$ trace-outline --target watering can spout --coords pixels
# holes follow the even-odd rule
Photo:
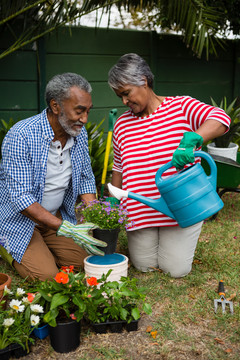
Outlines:
[[[112,196],[115,197],[120,200],[122,198],[131,198],[140,202],[172,218],[172,219],[176,219],[175,218],[173,214],[168,207],[165,201],[162,197],[158,199],[151,199],[135,193],[129,191],[125,191],[121,189],[116,187],[109,183],[108,186],[109,191]]]

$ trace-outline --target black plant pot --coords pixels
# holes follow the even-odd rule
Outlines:
[[[49,329],[50,341],[53,348],[56,352],[63,353],[67,353],[72,351],[76,349],[80,344],[80,338],[81,324],[75,320],[68,319],[67,321],[57,321],[57,326],[55,327],[51,327],[50,325]]]
[[[3,360],[8,360],[11,358],[20,358],[24,356],[27,356],[28,354],[27,350],[24,350],[21,345],[17,344],[11,344],[5,348],[0,350],[0,359]]]
[[[117,228],[118,229],[100,229],[98,228],[93,230],[93,237],[99,240],[101,240],[107,243],[108,244],[107,247],[97,247],[101,250],[107,255],[115,253],[117,245],[118,235],[119,231],[121,231]]]

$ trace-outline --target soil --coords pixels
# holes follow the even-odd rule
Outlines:
[[[37,360],[48,359],[60,359],[58,360],[67,359],[113,359],[129,359],[134,360],[145,359],[158,360],[166,358],[159,355],[155,355],[148,351],[153,345],[153,338],[146,331],[151,322],[151,317],[144,315],[139,321],[138,331],[127,332],[124,328],[121,333],[112,333],[108,331],[106,334],[97,334],[91,329],[89,332],[89,327],[83,324],[81,334],[81,344],[76,350],[70,353],[61,354],[54,351],[51,347],[49,337],[42,340],[37,339],[34,345],[32,345],[31,352],[28,356],[24,357],[24,359],[33,359]],[[112,353],[111,357],[106,352]]]

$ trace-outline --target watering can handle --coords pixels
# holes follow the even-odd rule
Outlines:
[[[212,157],[207,153],[203,151],[195,151],[194,154],[195,157],[199,156],[200,157],[205,159],[208,163],[210,167],[210,170],[211,172],[209,176],[207,176],[208,179],[211,183],[214,189],[216,189],[217,181],[217,167]],[[167,170],[172,167],[173,167],[172,161],[170,161],[162,166],[157,172],[155,178],[155,179],[158,183],[162,183],[160,182],[164,181],[161,177],[162,174]]]

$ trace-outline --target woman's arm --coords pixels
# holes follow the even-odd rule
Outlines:
[[[227,128],[228,127],[218,121],[210,119],[209,119],[203,123],[197,130],[196,133],[203,137],[203,141],[204,143],[209,141],[224,134],[226,132]]]
[[[120,172],[114,171],[113,169],[112,174],[112,182],[111,180],[112,185],[113,185],[119,188],[122,188],[122,173]]]

